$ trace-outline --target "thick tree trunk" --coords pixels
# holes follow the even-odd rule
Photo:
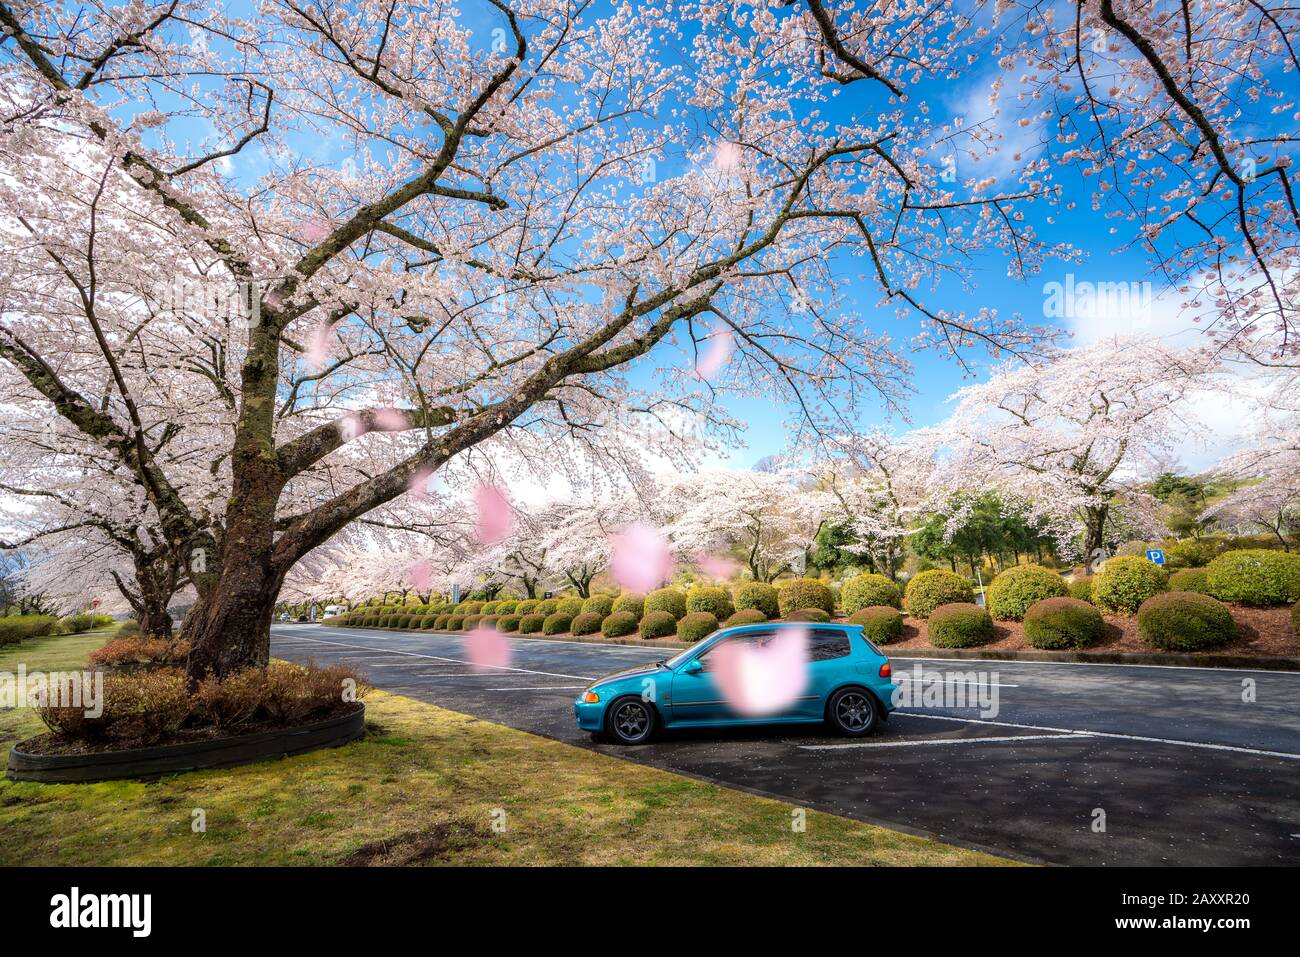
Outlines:
[[[241,561],[237,554],[227,559],[217,588],[195,605],[183,622],[180,637],[192,643],[186,672],[193,683],[209,675],[222,677],[248,667],[265,667],[269,660],[269,632],[280,580],[268,567],[252,561]]]
[[[1090,563],[1094,563],[1103,558],[1105,554],[1105,542],[1104,538],[1105,524],[1108,513],[1108,505],[1089,506],[1084,513],[1086,538],[1085,547],[1085,553]]]
[[[153,603],[147,603],[139,619],[139,633],[142,638],[172,638],[174,622],[165,605],[159,606]]]

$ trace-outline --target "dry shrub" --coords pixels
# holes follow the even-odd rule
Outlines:
[[[91,652],[89,659],[91,666],[98,669],[123,670],[158,666],[162,667],[178,665],[184,661],[189,652],[189,643],[175,639],[156,639],[118,638]]]
[[[53,732],[77,738],[111,742],[128,747],[149,746],[175,735],[192,711],[194,703],[186,691],[184,674],[176,669],[158,669],[127,674],[109,674],[104,679],[102,710],[98,716],[88,717],[85,708],[58,707],[43,705],[37,708],[40,717]]]
[[[345,689],[355,689],[354,700],[359,700],[368,692],[370,687],[363,676],[343,665],[322,666],[273,662],[264,669],[251,668],[233,674],[220,681],[212,677],[200,683],[196,696],[201,712],[205,719],[222,728],[230,728],[241,724],[267,721],[277,724],[295,724],[315,716],[329,713],[344,703]]]

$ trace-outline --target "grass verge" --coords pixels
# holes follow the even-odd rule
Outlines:
[[[0,865],[484,864],[489,865],[672,864],[972,865],[1008,863],[998,858],[811,810],[801,833],[792,828],[792,806],[620,760],[391,694],[376,692],[367,699],[367,737],[344,748],[240,768],[175,775],[148,783],[126,781],[79,785],[46,785],[0,780]],[[105,635],[32,640],[0,651],[0,671],[79,668]],[[34,712],[23,708],[0,711],[0,751],[44,729]],[[201,808],[207,830],[197,833],[191,824]]]

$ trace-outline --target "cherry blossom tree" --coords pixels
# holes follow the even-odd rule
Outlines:
[[[1119,508],[1133,521],[1155,523],[1159,503],[1135,487],[1168,460],[1174,450],[1203,431],[1182,401],[1196,388],[1209,386],[1212,364],[1200,351],[1175,349],[1157,340],[1117,339],[1058,353],[1049,362],[1005,367],[986,382],[965,387],[955,395],[956,409],[947,422],[919,433],[945,460],[949,488],[957,490],[1006,490],[1009,500],[1023,501],[1034,519],[1070,517],[1088,556],[1105,550],[1108,518]]]
[[[907,368],[885,338],[844,305],[828,264],[836,252],[863,257],[883,299],[922,319],[921,346],[1032,356],[1052,334],[982,310],[972,315],[925,305],[922,285],[963,272],[981,252],[1005,253],[1015,278],[1070,250],[1040,240],[1021,211],[1030,203],[1055,203],[1059,192],[1042,166],[1027,171],[1012,190],[973,180],[958,194],[927,162],[936,143],[959,134],[935,124],[903,92],[924,76],[957,76],[988,31],[951,6],[879,5],[843,21],[824,3],[745,2],[729,12],[716,4],[622,5],[603,15],[563,0],[488,0],[476,9],[492,25],[475,34],[454,7],[379,0],[272,0],[243,17],[193,1],[51,5],[2,1],[0,159],[0,356],[23,403],[57,414],[142,489],[170,551],[186,560],[199,601],[184,623],[191,679],[267,661],[270,611],[293,565],[355,521],[428,482],[454,460],[552,454],[558,433],[583,453],[623,461],[676,446],[682,417],[701,422],[719,442],[733,426],[715,402],[726,391],[776,396],[791,406],[796,429],[844,428],[866,400],[897,401]],[[848,116],[835,100],[860,73],[863,93]],[[659,356],[653,385],[627,374],[630,363]],[[197,451],[175,464],[159,453],[174,441]],[[845,21],[853,35],[838,47],[831,39]]]

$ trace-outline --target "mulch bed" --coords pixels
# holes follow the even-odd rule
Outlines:
[[[1275,656],[1300,657],[1300,640],[1292,631],[1288,607],[1264,609],[1230,606],[1240,634],[1238,639],[1222,647],[1198,651],[1197,655],[1218,656]],[[1081,650],[1091,652],[1158,654],[1163,653],[1144,642],[1137,628],[1136,616],[1104,615],[1107,630],[1101,642]],[[994,622],[995,640],[978,648],[985,650],[1004,651],[1036,650],[1025,640],[1022,622]],[[914,650],[932,649],[926,634],[926,621],[905,615],[902,640],[889,644],[887,649]]]

